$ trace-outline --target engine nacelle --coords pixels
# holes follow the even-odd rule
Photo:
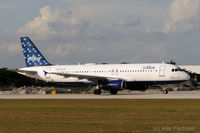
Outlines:
[[[107,90],[122,90],[123,88],[123,81],[121,80],[110,80],[112,81],[107,82],[109,83],[103,84],[102,89]]]

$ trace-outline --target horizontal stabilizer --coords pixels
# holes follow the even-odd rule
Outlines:
[[[31,75],[36,75],[37,73],[37,71],[29,71],[25,70],[13,69],[9,69],[9,71],[13,71],[14,72],[26,74]]]

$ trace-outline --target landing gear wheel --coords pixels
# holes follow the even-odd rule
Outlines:
[[[110,94],[116,95],[118,92],[117,90],[110,90]]]
[[[95,89],[94,92],[95,95],[100,95],[101,93],[101,89]]]
[[[163,90],[164,95],[165,94],[168,94],[168,90]]]

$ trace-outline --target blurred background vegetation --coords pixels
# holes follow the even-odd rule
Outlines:
[[[47,86],[52,86],[57,84],[55,84],[46,82],[34,79],[24,76],[12,71],[10,71],[6,68],[0,68],[0,84],[1,88],[3,85],[3,87],[7,86],[14,87],[29,86],[42,86],[40,87]]]

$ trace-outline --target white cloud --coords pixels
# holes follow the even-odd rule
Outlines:
[[[19,44],[15,43],[11,43],[7,44],[6,42],[0,42],[0,48],[1,52],[8,52],[13,54],[14,53],[15,54],[20,52],[21,50],[21,48]]]
[[[15,53],[19,53],[21,50],[21,46],[19,44],[15,43],[10,43],[12,44],[9,44],[7,48],[9,52]]]
[[[163,29],[164,33],[175,32],[186,32],[192,30],[196,30],[200,29],[200,11],[199,13],[200,5],[200,0],[174,0],[169,6],[169,18],[165,24]]]
[[[69,37],[68,38],[74,37],[79,35],[82,30],[89,26],[89,22],[86,21],[73,16],[72,17],[72,13],[68,10],[63,10],[58,8],[54,9],[52,9],[48,6],[46,6],[42,8],[41,7],[40,12],[41,16],[37,17],[33,20],[29,22],[23,27],[19,29],[19,33],[31,36],[33,36],[38,39],[43,40],[50,39],[53,37],[65,38]]]
[[[46,49],[46,53],[49,55],[54,56],[64,57],[68,55],[71,51],[76,51],[76,49],[74,45],[75,44],[70,44],[66,45],[59,45],[54,48],[50,48],[50,47]]]

